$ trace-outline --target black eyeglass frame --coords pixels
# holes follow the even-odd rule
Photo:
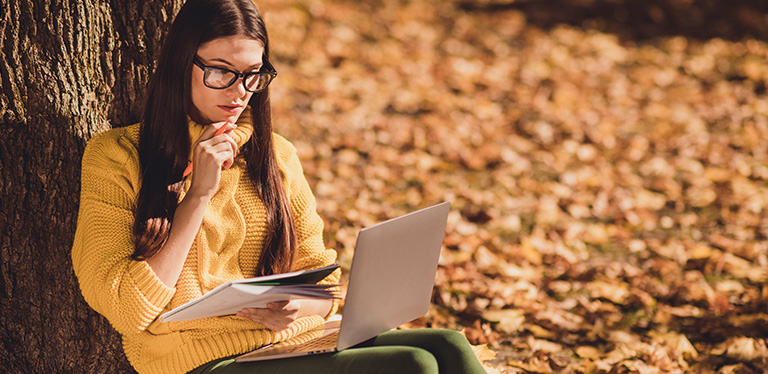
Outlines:
[[[266,90],[270,83],[277,76],[277,72],[268,60],[265,59],[263,64],[259,71],[255,72],[242,73],[221,67],[204,65],[196,55],[193,59],[193,64],[197,66],[204,72],[203,82],[206,87],[219,90],[228,88],[241,78],[244,89],[249,92],[258,93]],[[207,84],[206,79],[211,69],[216,69],[225,71],[234,74],[234,78],[229,83],[223,87],[213,87]],[[261,89],[253,90],[248,89],[245,82],[247,78],[254,75],[264,75],[269,77],[267,83]]]

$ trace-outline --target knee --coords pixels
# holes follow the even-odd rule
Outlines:
[[[437,360],[431,353],[423,349],[411,347],[403,347],[403,349],[398,350],[390,359],[390,364],[394,372],[406,374],[425,374],[438,373],[438,368],[439,368]]]
[[[453,347],[460,350],[463,348],[469,347],[469,343],[465,336],[454,330],[440,329],[428,329],[429,333],[432,335],[431,340],[436,344],[442,347]]]

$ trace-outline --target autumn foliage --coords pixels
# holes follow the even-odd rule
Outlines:
[[[650,8],[636,27],[623,34],[597,17],[583,22],[538,22],[542,15],[514,2],[416,0],[412,1],[258,0],[268,24],[278,76],[271,89],[276,129],[296,144],[326,224],[326,244],[339,250],[341,264],[348,267],[359,228],[444,200],[453,202],[431,312],[411,325],[462,329],[473,344],[486,345],[489,371],[547,373],[761,373],[768,363],[768,99],[768,44],[744,34],[713,35],[685,34],[685,25],[654,35],[647,30],[664,30],[669,8]],[[731,30],[739,24],[759,33],[768,17],[758,9],[728,10]],[[560,4],[618,3],[607,1],[539,1],[556,12]],[[695,1],[658,2],[694,13]]]

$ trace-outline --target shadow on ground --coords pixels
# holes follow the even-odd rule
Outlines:
[[[636,41],[672,36],[683,36],[694,39],[703,39],[719,38],[735,41],[750,38],[761,40],[768,40],[768,1],[740,0],[460,0],[456,3],[463,11],[478,12],[493,12],[507,10],[519,10],[525,14],[529,23],[547,29],[559,24],[568,24],[615,34],[623,40]]]

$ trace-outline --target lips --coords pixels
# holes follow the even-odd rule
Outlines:
[[[240,105],[218,105],[218,107],[226,112],[231,113],[236,113],[242,109],[242,106]]]

